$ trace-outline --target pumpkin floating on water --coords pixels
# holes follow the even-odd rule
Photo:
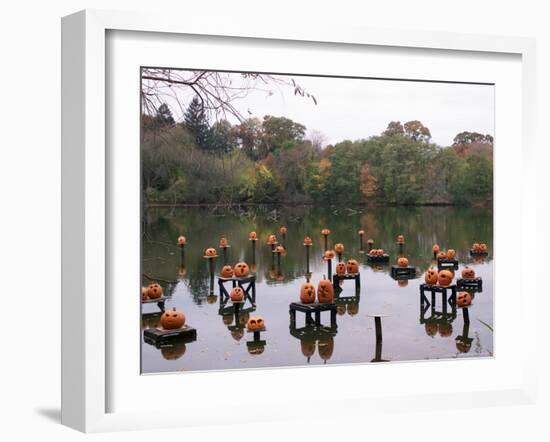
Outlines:
[[[324,336],[319,338],[318,343],[318,352],[320,357],[325,361],[329,360],[332,357],[334,349],[334,340],[332,336]]]
[[[397,243],[402,244],[404,244],[405,240],[404,235],[399,235],[397,238]]]
[[[317,289],[317,298],[319,303],[325,303],[323,304],[333,303],[334,297],[334,289],[333,285],[330,280],[323,279],[319,281]]]
[[[447,270],[441,270],[438,274],[438,284],[442,286],[448,286],[453,283],[452,282],[454,277],[454,275],[451,271]]]
[[[181,245],[185,245],[186,244],[186,240],[185,236],[179,236],[177,240],[178,243],[181,247]]]
[[[285,236],[287,233],[287,227],[283,226],[281,226],[279,230],[280,234],[283,236]]]
[[[147,297],[150,299],[156,299],[161,298],[163,294],[163,290],[161,286],[157,283],[151,283],[147,288]]]
[[[205,256],[211,258],[215,257],[217,256],[217,252],[215,248],[207,248],[205,251]]]
[[[314,285],[308,282],[306,282],[301,286],[300,293],[300,302],[307,304],[314,303],[315,301],[315,289]]]
[[[485,243],[481,243],[479,247],[479,251],[483,253],[486,253],[488,249],[486,244]]]
[[[230,294],[230,298],[232,302],[243,302],[244,300],[244,290],[240,287],[235,287],[231,290]]]
[[[234,273],[233,270],[233,268],[229,265],[225,265],[221,270],[221,272],[220,273],[223,278],[232,278]]]
[[[462,270],[461,274],[462,278],[467,279],[474,279],[476,276],[475,270],[467,266]]]
[[[456,305],[459,307],[465,307],[471,305],[472,301],[472,297],[471,294],[465,291],[464,291],[457,293],[456,300]]]
[[[438,244],[434,244],[432,247],[432,252],[436,254],[438,254],[440,251],[440,246]]]
[[[255,231],[251,231],[249,234],[249,240],[256,241],[257,239],[257,233]]]
[[[351,259],[347,261],[346,266],[346,272],[349,274],[357,274],[359,271],[359,266],[358,261],[354,259]]]
[[[186,318],[183,311],[174,309],[168,310],[163,313],[160,320],[161,325],[163,329],[167,330],[178,329],[182,327],[185,323]]]
[[[334,251],[339,254],[342,254],[344,251],[344,245],[341,243],[336,243],[334,247]]]
[[[335,258],[335,252],[332,250],[326,250],[324,254],[323,259],[327,261]]]
[[[405,257],[400,257],[397,262],[399,267],[408,267],[409,263],[408,259]]]
[[[431,268],[426,271],[424,276],[425,282],[426,284],[431,285],[436,285],[438,282],[438,272],[435,268]]]
[[[454,260],[456,255],[456,251],[453,249],[448,249],[446,255],[447,255],[447,259],[452,260]]]
[[[447,259],[447,255],[444,251],[440,251],[442,252],[439,252],[437,256],[438,260],[445,260]]]
[[[327,228],[323,228],[321,232],[323,236],[328,236],[330,234],[330,230]]]
[[[248,276],[249,274],[249,267],[247,263],[245,262],[238,262],[234,267],[234,274],[236,277],[243,278]]]
[[[338,262],[340,263],[337,263],[335,268],[336,274],[340,276],[345,275],[346,271],[346,264],[342,262]]]
[[[451,336],[453,332],[453,328],[451,323],[440,323],[438,327],[439,335],[442,337],[447,337]]]
[[[228,247],[228,240],[224,237],[222,237],[219,242],[219,246],[220,248],[224,248]]]
[[[312,244],[312,240],[311,238],[306,236],[304,239],[303,244],[306,246],[311,246]]]

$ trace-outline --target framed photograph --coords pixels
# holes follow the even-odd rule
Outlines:
[[[63,19],[63,238],[62,421],[84,432],[295,418],[306,407],[330,406],[334,413],[362,413],[430,405],[430,398],[444,398],[451,408],[532,401],[534,368],[519,355],[530,351],[535,325],[527,313],[534,303],[534,282],[527,277],[526,248],[534,235],[533,176],[522,175],[523,188],[506,179],[533,157],[534,42],[529,39],[364,29],[333,29],[233,26],[216,23],[182,25],[168,17],[86,10]],[[261,406],[250,406],[248,393],[262,396]],[[242,395],[226,393],[235,385],[246,386]],[[226,413],[230,407],[244,407],[248,413]],[[512,198],[522,202],[521,210],[506,203]],[[341,379],[354,388],[339,389]]]

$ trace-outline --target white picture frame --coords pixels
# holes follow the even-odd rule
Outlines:
[[[397,48],[474,54],[481,60],[485,54],[502,54],[521,58],[521,91],[510,91],[519,94],[521,125],[517,133],[523,170],[527,171],[534,160],[535,46],[533,39],[459,34],[338,27],[322,28],[305,25],[297,29],[281,24],[225,23],[214,20],[182,22],[175,17],[138,13],[87,10],[62,18],[62,352],[62,423],[85,432],[209,424],[203,416],[197,391],[209,384],[213,387],[231,378],[241,381],[247,372],[211,373],[204,383],[197,374],[192,380],[200,387],[190,395],[198,400],[193,410],[180,409],[168,412],[137,407],[131,410],[111,410],[108,393],[115,387],[109,374],[114,353],[109,340],[110,308],[109,295],[112,235],[118,230],[109,228],[112,221],[111,169],[106,124],[109,118],[107,65],[109,56],[107,37],[108,32],[139,32],[170,36],[210,36],[278,42],[338,45],[339,48],[365,46],[383,48]],[[438,403],[447,402],[458,408],[485,405],[533,403],[535,394],[535,360],[526,357],[513,371],[513,377],[487,389],[477,384],[438,394]],[[367,393],[366,385],[353,395],[340,396],[339,402],[342,412],[369,413],[382,409],[388,411],[412,408],[435,409],[431,402],[434,392],[428,394],[396,388],[392,391]],[[521,253],[520,275],[528,274],[527,244],[534,243],[536,210],[535,176],[525,173],[521,190],[522,207],[518,219],[522,224],[517,253]],[[217,421],[238,422],[292,418],[299,415],[299,403],[283,408],[276,400],[262,409],[243,416],[219,416]],[[524,278],[525,282],[514,308],[524,313],[536,303],[534,279]],[[369,375],[402,377],[402,369],[396,364],[368,368]],[[303,369],[279,370],[277,383],[303,377]],[[361,376],[366,366],[332,368],[350,376]],[[525,339],[522,355],[535,354],[535,339]],[[166,382],[159,377],[145,377],[151,391]],[[524,321],[521,332],[534,337],[536,323]],[[271,370],[256,371],[257,382],[265,382]],[[474,361],[467,361],[470,370],[492,370]],[[504,261],[506,257],[496,234],[495,248]],[[509,310],[501,308],[499,315],[505,319]],[[311,400],[321,403],[322,399],[313,396]],[[456,364],[450,361],[436,364]],[[423,370],[430,371],[425,363]],[[499,278],[498,266],[495,277]]]

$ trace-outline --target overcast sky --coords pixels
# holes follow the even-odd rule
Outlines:
[[[266,115],[283,116],[305,125],[309,134],[313,131],[321,132],[325,138],[325,144],[333,144],[346,139],[354,140],[380,134],[390,121],[397,120],[403,123],[412,120],[419,120],[430,129],[433,142],[443,146],[451,145],[455,134],[464,131],[472,131],[494,135],[494,87],[489,85],[430,83],[388,80],[355,79],[312,77],[293,77],[300,86],[317,98],[317,106],[309,99],[294,95],[291,87],[272,88],[274,92],[271,96],[264,91],[251,91],[246,98],[237,100],[233,103],[243,115],[262,117]],[[240,74],[228,74],[233,76],[233,84],[237,85],[243,82]]]

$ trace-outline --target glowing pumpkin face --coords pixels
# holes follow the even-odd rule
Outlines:
[[[249,240],[256,241],[257,239],[257,233],[255,231],[251,231],[249,234]]]
[[[404,244],[405,240],[404,236],[403,235],[399,235],[397,238],[397,243],[402,244]]]
[[[147,288],[147,297],[150,299],[156,299],[161,298],[163,294],[163,290],[161,286],[157,283],[151,283]]]
[[[228,240],[224,237],[222,237],[219,242],[219,246],[220,248],[224,248],[228,247]]]
[[[464,307],[468,306],[472,304],[472,297],[470,293],[463,291],[464,292],[459,292],[456,297],[456,305],[459,307]]]
[[[233,276],[233,268],[229,265],[225,265],[221,270],[221,272],[220,273],[223,278],[232,278]]]
[[[336,264],[336,269],[335,267],[336,274],[341,276],[345,274],[346,272],[346,264],[342,262]]]
[[[327,261],[335,258],[335,252],[332,250],[328,250],[326,251],[325,251],[323,259]]]
[[[319,303],[333,303],[334,297],[334,288],[331,282],[326,279],[322,279],[319,283],[317,289],[317,298]]]
[[[397,262],[399,267],[408,267],[409,263],[408,259],[404,257],[400,257]]]
[[[174,309],[165,311],[161,317],[160,322],[163,329],[167,330],[178,329],[182,327],[185,323],[186,318],[183,311]]]
[[[309,237],[305,237],[303,243],[306,246],[311,246],[312,244],[312,239]]]
[[[481,243],[479,247],[479,251],[483,253],[486,253],[488,249],[486,244],[485,243]]]
[[[281,226],[279,230],[280,234],[283,236],[285,236],[287,233],[287,228],[285,226]]]
[[[323,236],[328,236],[330,234],[330,230],[326,228],[323,228],[321,232]]]
[[[334,340],[332,336],[324,337],[319,338],[318,343],[318,351],[319,355],[322,359],[326,361],[330,359],[333,353],[334,349]]]
[[[436,254],[438,254],[440,251],[440,246],[438,244],[434,244],[432,247],[432,252]]]
[[[216,249],[212,248],[207,248],[205,251],[205,256],[210,258],[215,257],[217,256],[217,252]]]
[[[452,282],[454,277],[454,274],[448,270],[441,270],[438,274],[438,284],[442,286],[448,286],[453,283]]]
[[[342,254],[344,251],[344,245],[341,243],[337,243],[334,247],[334,251],[337,253]]]
[[[314,303],[315,299],[315,289],[314,285],[308,282],[302,285],[300,291],[300,302],[307,304]]]
[[[244,290],[240,287],[235,287],[231,290],[230,294],[230,298],[232,302],[243,302],[244,300]]]
[[[177,240],[178,244],[181,246],[186,244],[186,240],[185,236],[179,236]]]
[[[457,252],[453,249],[448,249],[446,255],[447,255],[447,259],[451,260],[455,259],[456,253]]]
[[[351,259],[347,261],[346,266],[346,272],[349,274],[357,274],[359,271],[359,265],[356,259]]]
[[[443,251],[441,251],[437,256],[438,260],[443,260],[447,259],[447,254]]]
[[[247,277],[249,274],[249,267],[247,263],[243,262],[238,262],[234,267],[234,274],[235,276],[240,278]]]
[[[438,272],[435,268],[430,268],[425,272],[424,279],[425,279],[425,283],[430,285],[434,285],[438,283]]]
[[[462,270],[461,274],[462,278],[467,279],[474,279],[476,276],[475,270],[467,266]]]

